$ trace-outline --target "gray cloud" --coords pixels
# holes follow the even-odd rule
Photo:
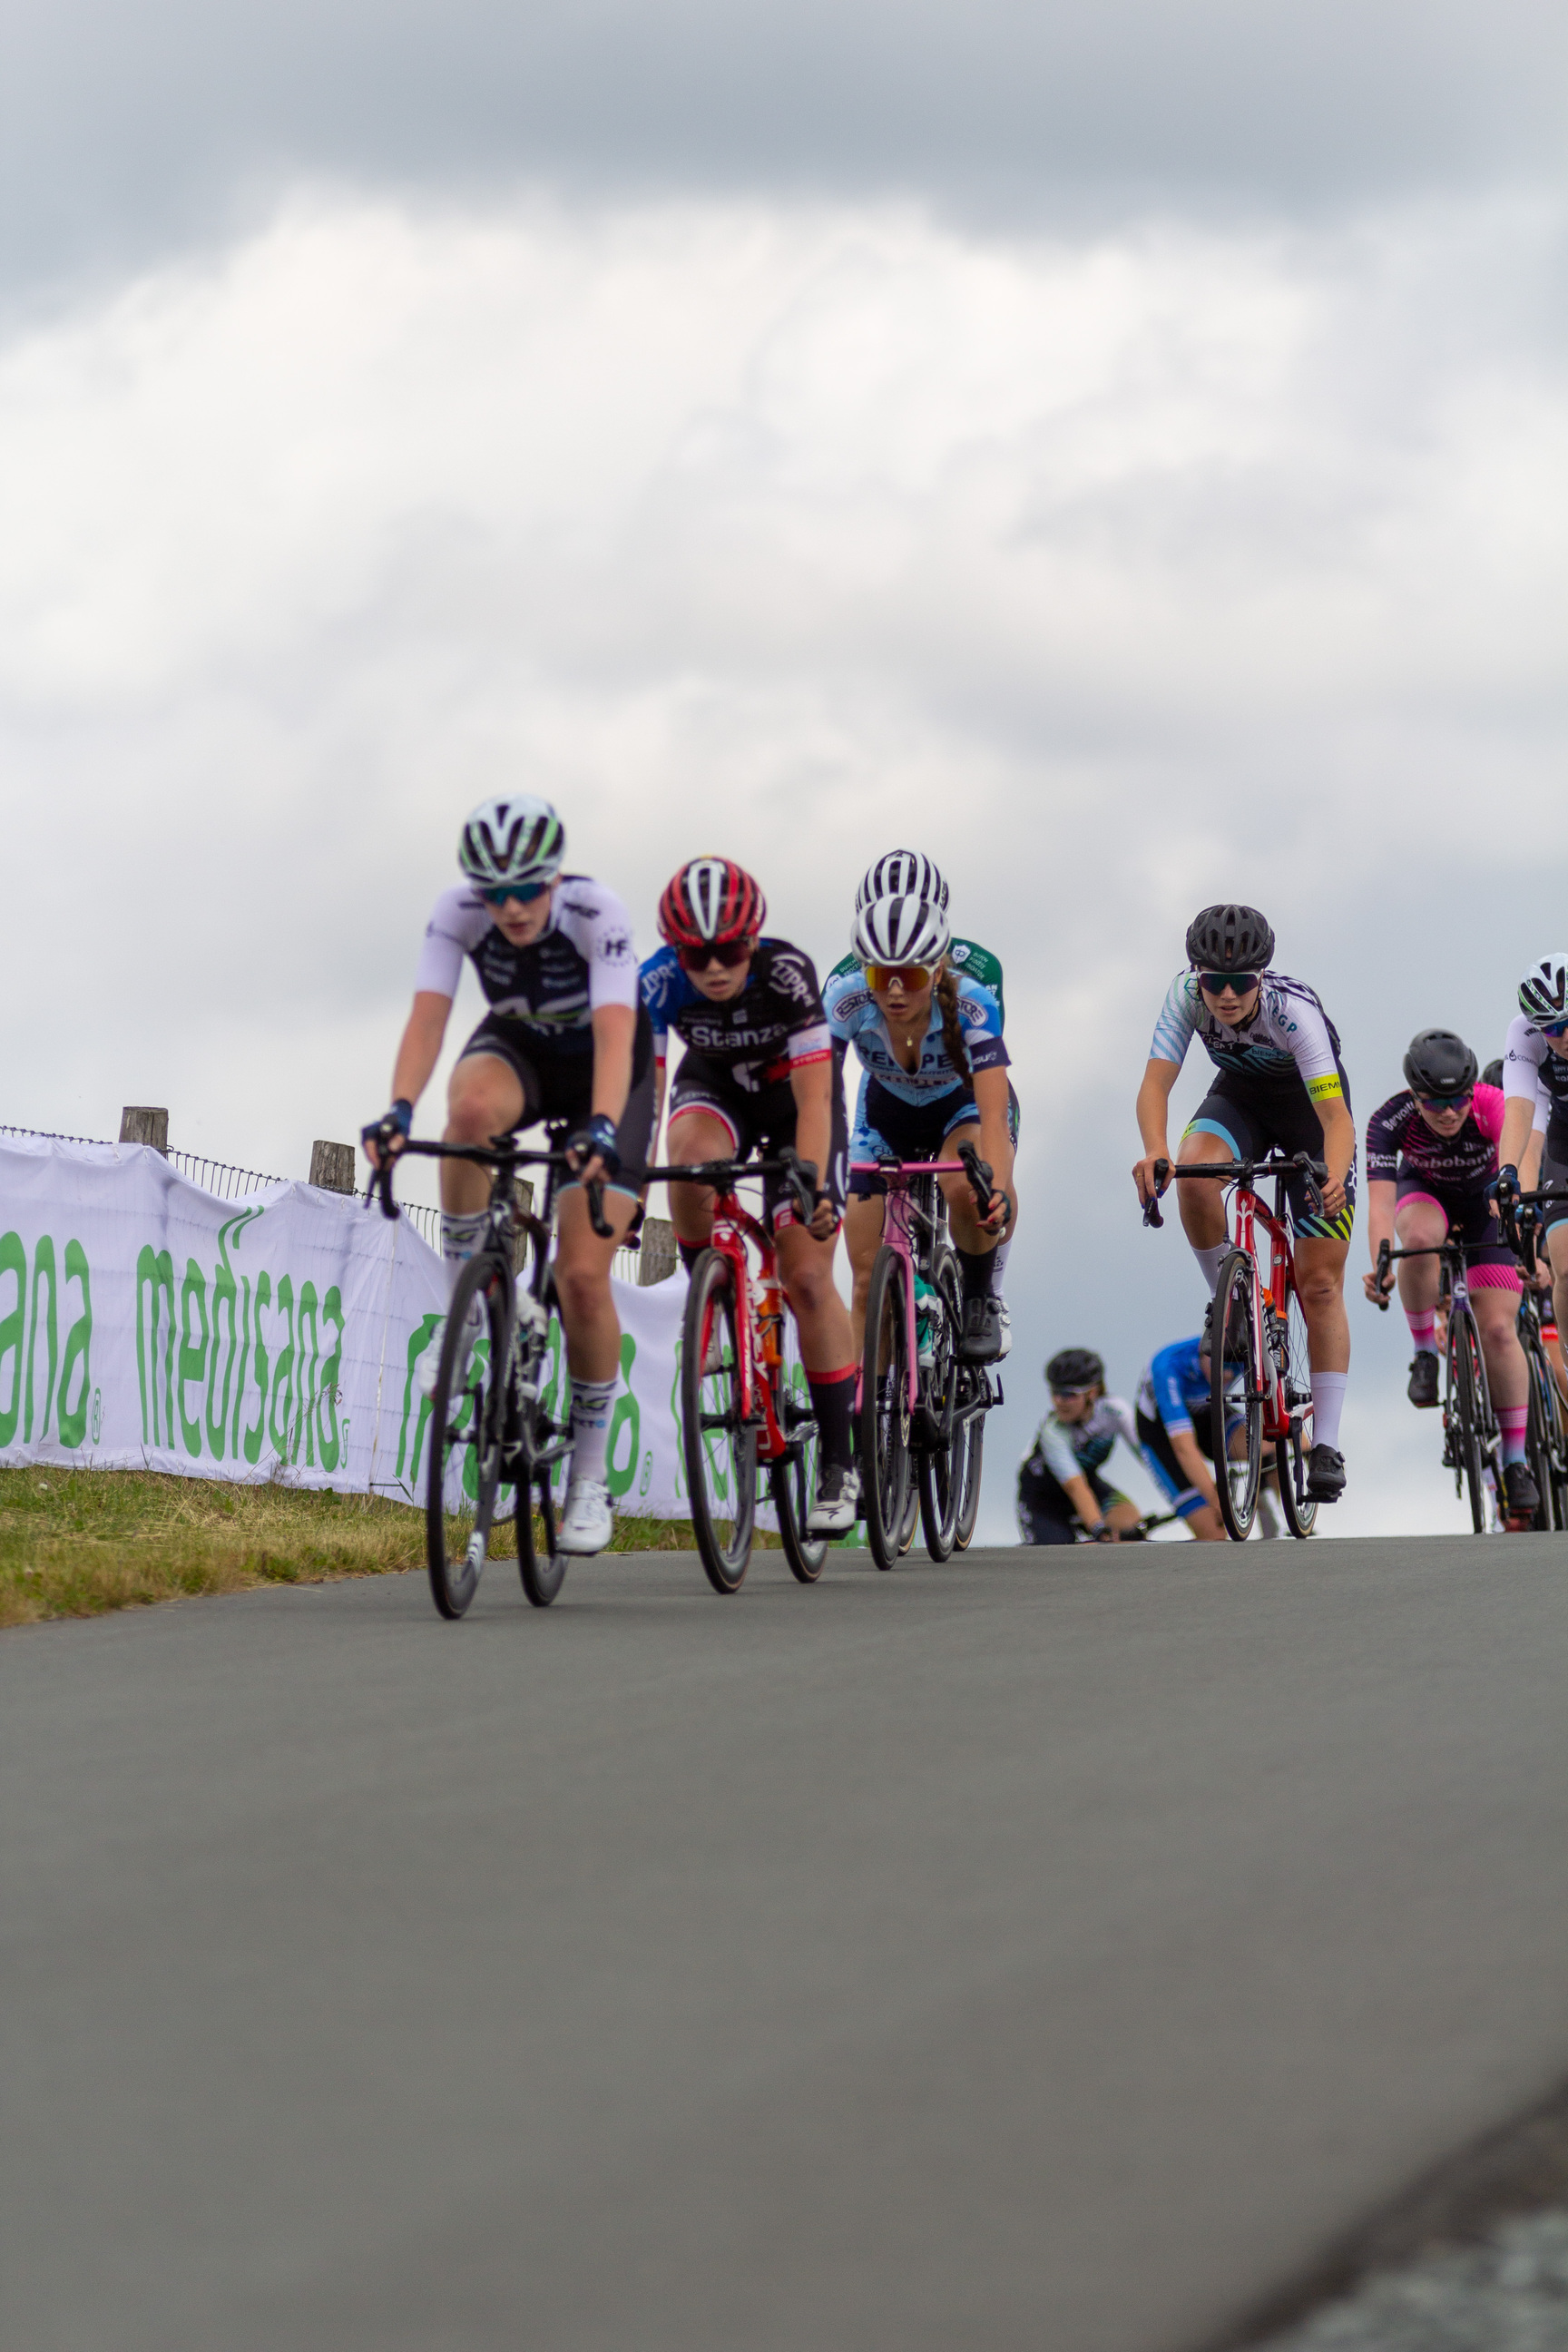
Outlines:
[[[237,0],[224,7],[165,0],[128,10],[107,0],[12,0],[0,88],[0,281],[16,293],[73,271],[124,268],[169,245],[214,237],[300,172],[458,191],[519,177],[632,194],[701,188],[915,193],[994,217],[1215,205],[1288,211],[1554,173],[1561,164],[1568,15],[1547,0],[1328,0],[1311,8],[1225,0]]]

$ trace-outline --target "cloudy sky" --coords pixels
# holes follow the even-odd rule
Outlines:
[[[929,849],[950,872],[959,924],[1003,955],[1026,1133],[1012,1379],[987,1500],[998,1528],[1051,1347],[1093,1339],[1125,1389],[1153,1346],[1192,1328],[1202,1297],[1177,1231],[1145,1235],[1131,1207],[1132,1097],[1190,912],[1217,896],[1257,900],[1341,1027],[1361,1118],[1394,1087],[1411,1031],[1441,1021],[1497,1052],[1521,962],[1563,938],[1564,590],[1564,14],[1531,2],[1278,9],[1217,0],[624,5],[189,5],[22,3],[0,88],[0,761],[14,881],[1,953],[13,1007],[4,1118],[107,1136],[126,1100],[167,1103],[174,1142],[283,1174],[381,1109],[421,928],[468,804],[510,783],[558,798],[578,864],[622,889],[649,945],[658,889],[684,856],[720,847],[755,866],[781,931],[836,958],[860,867],[895,842]],[[1357,1305],[1344,1530],[1452,1522],[1430,1430],[1403,1404],[1404,1330]]]

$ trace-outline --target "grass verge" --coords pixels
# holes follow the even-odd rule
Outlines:
[[[311,1581],[405,1570],[425,1565],[423,1513],[401,1502],[270,1484],[246,1486],[152,1473],[47,1468],[0,1470],[0,1627],[98,1612],[180,1597],[233,1591],[269,1583]],[[612,1551],[686,1550],[692,1543],[689,1523],[629,1517],[616,1521]],[[495,1532],[492,1558],[515,1557],[515,1528],[510,1518]],[[773,1547],[777,1537],[758,1530],[758,1547]]]

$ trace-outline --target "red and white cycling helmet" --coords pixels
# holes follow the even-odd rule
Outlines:
[[[679,949],[722,945],[760,936],[766,916],[766,901],[756,880],[736,862],[716,856],[693,858],[676,874],[662,895],[658,910],[658,925],[663,940]]]

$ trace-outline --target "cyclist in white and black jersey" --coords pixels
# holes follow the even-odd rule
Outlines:
[[[565,833],[554,808],[534,795],[515,794],[487,801],[465,823],[458,851],[467,881],[443,894],[431,916],[416,977],[413,1008],[395,1062],[392,1108],[363,1134],[373,1164],[409,1135],[414,1109],[437,1065],[465,958],[472,962],[489,1006],[451,1073],[445,1141],[477,1145],[542,1119],[568,1120],[575,1180],[560,1192],[555,1279],[572,1380],[572,1472],[557,1540],[565,1552],[595,1553],[610,1539],[614,1522],[605,1470],[609,1419],[619,1369],[620,1330],[609,1282],[611,1262],[637,1208],[653,1120],[654,1062],[650,1024],[639,1001],[637,961],[627,909],[613,891],[584,876],[562,876]],[[453,1160],[441,1163],[443,1253],[452,1283],[478,1244],[484,1223],[489,1180],[481,1169]],[[601,1181],[609,1238],[594,1234],[582,1185]],[[434,1366],[439,1333],[422,1360]]]
[[[1517,990],[1521,1010],[1509,1027],[1503,1061],[1504,1115],[1498,1150],[1500,1169],[1497,1183],[1500,1201],[1511,1190],[1541,1188],[1563,1196],[1542,1205],[1544,1244],[1553,1280],[1553,1305],[1559,1330],[1568,1330],[1568,950],[1557,950],[1530,966]],[[1546,1127],[1537,1171],[1531,1169],[1531,1130],[1543,1113]]]
[[[1344,1467],[1338,1443],[1350,1356],[1350,1332],[1343,1300],[1344,1268],[1354,1213],[1356,1136],[1337,1034],[1314,990],[1271,969],[1275,942],[1273,929],[1255,908],[1223,903],[1204,909],[1187,929],[1188,969],[1173,982],[1156,1026],[1136,1108],[1144,1151],[1131,1172],[1144,1204],[1156,1196],[1155,1161],[1173,1158],[1167,1139],[1169,1100],[1191,1040],[1196,1036],[1219,1074],[1181,1139],[1179,1163],[1263,1159],[1272,1150],[1320,1158],[1328,1165],[1321,1213],[1311,1208],[1302,1176],[1287,1186],[1298,1284],[1308,1328],[1315,1425],[1307,1493],[1320,1502],[1336,1501],[1344,1488]],[[1223,1186],[1189,1181],[1177,1186],[1182,1223],[1212,1297],[1228,1244]]]

